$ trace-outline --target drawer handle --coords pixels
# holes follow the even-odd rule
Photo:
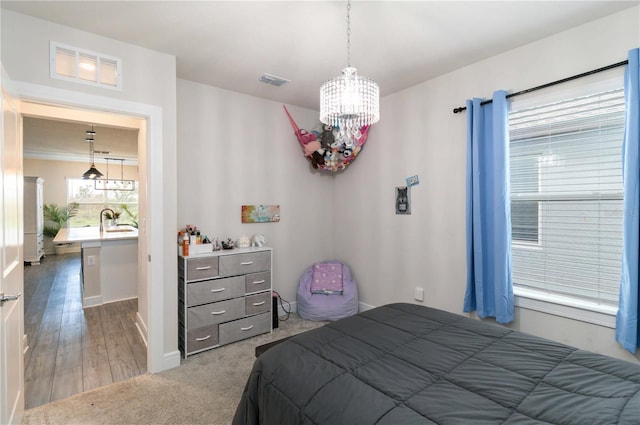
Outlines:
[[[252,284],[261,284],[266,282],[266,280],[262,279],[264,280],[254,281],[253,280]]]
[[[253,306],[259,306],[265,304],[265,301],[260,301],[262,302],[253,303]]]
[[[211,266],[200,266],[202,267],[197,267],[196,270],[198,270],[198,271],[211,269]]]
[[[242,328],[241,327],[241,331],[246,331],[251,330],[254,326],[255,325],[250,325],[250,326]]]
[[[239,264],[244,265],[249,265],[253,264],[253,261],[248,261],[246,262],[242,262]]]
[[[211,312],[211,315],[221,315],[226,313],[226,310],[221,310],[223,311],[217,311]]]
[[[226,288],[222,288],[218,289],[211,289],[211,291],[209,292],[216,293],[225,291]]]
[[[195,338],[196,341],[204,341],[210,338],[212,336],[210,335],[205,336],[207,337]]]

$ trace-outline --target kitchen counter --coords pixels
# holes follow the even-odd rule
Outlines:
[[[107,228],[101,233],[98,226],[88,227],[83,227],[61,228],[53,240],[54,243],[92,242],[109,241],[117,240],[138,239],[138,229],[131,226],[126,225],[124,226],[118,226]]]
[[[106,228],[101,233],[98,226],[92,227],[62,228],[52,242],[59,244],[79,242],[82,248],[81,271],[83,308],[134,298],[138,297],[138,229],[131,226],[119,226]]]

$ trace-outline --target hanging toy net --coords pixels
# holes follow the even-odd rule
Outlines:
[[[323,171],[337,172],[345,169],[349,164],[353,162],[361,151],[367,139],[369,126],[364,126],[358,131],[348,133],[338,128],[323,124],[319,131],[308,131],[304,129],[300,129],[285,106],[282,105],[294,130],[294,132],[303,150],[304,155],[310,161],[313,168]]]

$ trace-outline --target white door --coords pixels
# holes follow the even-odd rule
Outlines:
[[[0,424],[20,424],[24,413],[24,307],[22,294],[23,290],[24,267],[22,258],[23,240],[23,223],[22,206],[23,194],[22,143],[21,120],[19,113],[19,103],[17,97],[9,93],[9,80],[3,67],[0,99],[2,110],[0,121],[0,186],[2,190],[0,196]]]

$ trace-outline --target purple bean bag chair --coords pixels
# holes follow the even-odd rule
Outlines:
[[[315,321],[334,321],[358,313],[359,303],[356,283],[353,279],[349,267],[338,261],[326,261],[317,263],[308,268],[300,279],[297,294],[297,313],[302,318]]]

